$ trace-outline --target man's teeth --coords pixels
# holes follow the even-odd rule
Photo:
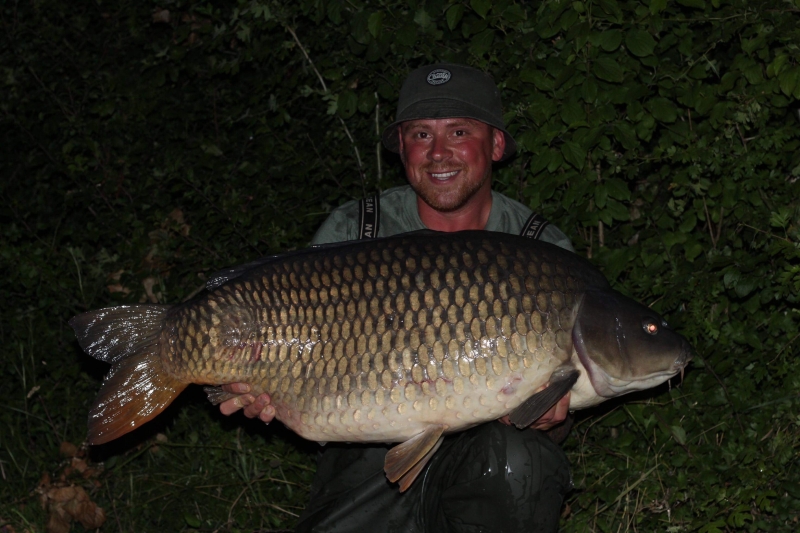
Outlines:
[[[436,179],[442,180],[447,179],[454,176],[458,173],[458,170],[442,173],[431,173],[431,176],[435,178]]]

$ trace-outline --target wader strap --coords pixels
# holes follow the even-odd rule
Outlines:
[[[520,235],[529,238],[536,240],[539,239],[543,231],[550,223],[543,217],[537,213],[533,213],[527,220],[523,226]]]
[[[368,198],[363,198],[360,202],[359,230],[358,239],[363,239],[376,238],[378,234],[380,213],[379,200],[379,194]]]

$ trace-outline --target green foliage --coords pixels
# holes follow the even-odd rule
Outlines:
[[[521,145],[518,156],[495,171],[495,188],[545,214],[575,240],[576,248],[597,263],[617,287],[661,311],[698,349],[683,386],[609,405],[581,418],[567,443],[576,486],[564,514],[563,531],[789,531],[795,529],[800,511],[796,453],[800,440],[798,355],[800,274],[800,1],[729,1],[412,1],[272,0],[61,3],[43,0],[2,4],[0,54],[0,157],[3,234],[0,241],[4,392],[0,420],[0,523],[39,532],[47,521],[35,498],[40,477],[60,469],[59,443],[84,440],[86,414],[104,369],[80,353],[65,320],[84,309],[137,301],[179,302],[201,287],[208,273],[258,256],[304,246],[331,207],[403,181],[397,158],[379,149],[379,130],[391,121],[399,87],[409,69],[433,61],[466,62],[490,72],[501,85],[509,128]],[[93,458],[106,461],[99,487],[86,488],[110,516],[105,530],[229,530],[291,527],[308,490],[310,461],[270,427],[248,426],[248,438],[196,396],[188,396],[183,407]]]

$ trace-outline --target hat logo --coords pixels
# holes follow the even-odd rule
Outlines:
[[[427,77],[427,83],[431,85],[440,85],[445,83],[449,81],[451,77],[451,73],[449,70],[438,68],[440,69],[435,69],[430,72]]]

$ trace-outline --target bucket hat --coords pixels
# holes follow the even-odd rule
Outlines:
[[[383,131],[382,138],[384,146],[395,153],[399,153],[398,127],[402,122],[421,119],[458,118],[469,118],[481,121],[502,131],[505,138],[505,149],[501,160],[508,158],[516,152],[516,142],[507,130],[503,119],[500,93],[492,77],[482,71],[464,65],[440,63],[421,67],[411,72],[402,85],[399,96],[396,120]]]

